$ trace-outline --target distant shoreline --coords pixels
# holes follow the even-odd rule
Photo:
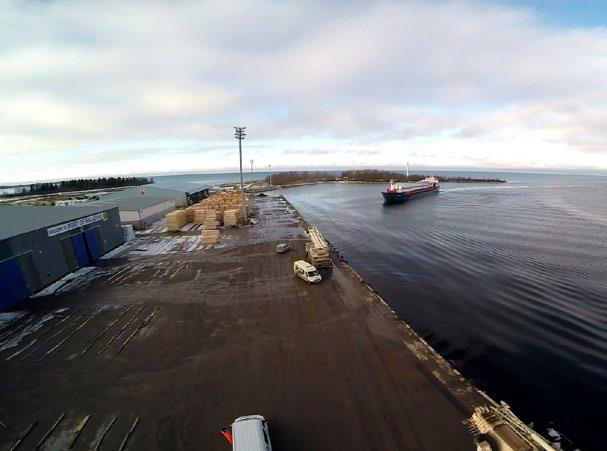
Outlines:
[[[322,183],[388,183],[392,180],[401,183],[415,183],[423,180],[429,175],[413,174],[407,176],[401,173],[389,171],[369,170],[361,170],[357,171],[344,171],[341,173],[332,173],[320,171],[293,171],[277,173],[272,175],[272,185],[279,185],[283,187],[308,185]],[[460,176],[444,176],[440,175],[436,177],[440,183],[506,183],[506,180],[497,178],[480,178]],[[263,182],[268,183],[271,181],[269,175]]]

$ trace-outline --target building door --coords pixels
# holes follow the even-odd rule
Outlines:
[[[61,240],[61,243],[66,264],[69,272],[75,271],[78,267],[78,262],[77,262],[73,244],[70,236]]]
[[[15,257],[19,264],[29,292],[34,293],[41,288],[41,283],[39,274],[34,262],[32,253],[31,251]]]
[[[30,294],[26,281],[21,270],[18,259],[14,258],[0,262],[0,310],[6,309],[13,304],[28,297]]]
[[[74,254],[79,267],[83,267],[89,264],[91,260],[88,251],[83,233],[79,233],[71,237],[71,241],[73,246]]]
[[[95,261],[99,259],[102,253],[101,251],[100,238],[100,232],[98,227],[94,227],[85,231],[84,234],[89,255],[91,260]]]

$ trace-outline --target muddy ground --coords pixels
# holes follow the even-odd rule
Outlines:
[[[118,252],[47,290],[53,293],[21,303],[13,313],[4,313],[0,327],[0,422],[0,444],[8,450],[25,434],[18,448],[67,449],[119,449],[126,438],[125,449],[229,450],[218,430],[240,415],[259,413],[269,419],[272,442],[275,450],[413,450],[474,449],[472,437],[462,423],[475,406],[489,402],[402,323],[344,262],[323,273],[323,283],[312,287],[292,275],[292,261],[304,257],[305,223],[283,198],[268,197],[255,200],[256,226],[225,230],[217,246],[201,245],[197,232],[179,234],[153,233],[142,235]],[[276,242],[290,242],[294,250],[281,256],[273,252]]]

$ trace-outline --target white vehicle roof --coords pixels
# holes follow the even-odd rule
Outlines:
[[[260,415],[250,415],[237,418],[232,425],[233,445],[233,451],[265,451],[271,448],[264,438],[263,425],[264,417]]]
[[[295,262],[295,265],[299,266],[303,269],[307,271],[316,270],[316,269],[314,266],[307,262],[303,260],[300,260]]]

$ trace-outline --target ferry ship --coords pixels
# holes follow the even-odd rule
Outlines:
[[[402,184],[396,183],[391,179],[388,189],[382,193],[382,195],[386,204],[398,204],[403,203],[413,197],[432,192],[437,192],[440,188],[438,179],[432,176],[424,179],[416,183],[404,185]]]

